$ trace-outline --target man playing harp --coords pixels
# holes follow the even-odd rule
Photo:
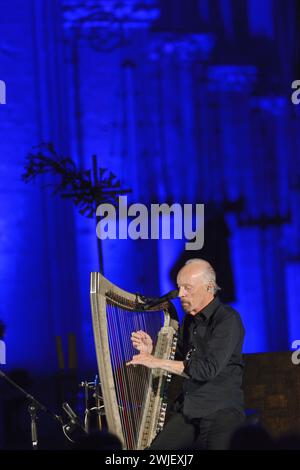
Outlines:
[[[150,369],[157,368],[184,377],[182,393],[176,401],[172,415],[161,432],[154,439],[150,448],[160,450],[191,449],[228,449],[231,435],[244,421],[242,381],[243,369],[242,349],[245,332],[240,316],[234,309],[221,303],[217,295],[218,289],[215,272],[209,263],[201,259],[194,259],[188,261],[178,273],[177,281],[181,303],[186,314],[183,321],[176,350],[175,360],[161,359],[152,355],[152,340],[148,334],[143,331],[133,332],[131,338],[132,344],[140,352],[126,365],[142,365]]]

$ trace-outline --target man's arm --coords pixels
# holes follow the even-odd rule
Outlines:
[[[152,369],[157,368],[162,369],[173,374],[178,375],[185,377],[189,377],[184,373],[184,365],[183,361],[170,360],[166,359],[161,359],[147,353],[143,353],[133,356],[132,360],[126,364],[127,366],[132,365],[144,365],[144,366]]]

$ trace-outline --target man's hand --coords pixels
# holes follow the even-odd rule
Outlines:
[[[132,357],[132,360],[126,363],[127,366],[131,365],[135,366],[136,365],[142,365],[150,369],[159,367],[160,365],[161,359],[157,358],[149,353],[147,353],[141,352],[141,353]]]
[[[151,354],[153,349],[153,345],[151,337],[146,333],[145,332],[140,330],[141,331],[134,332],[132,333],[131,340],[134,348],[138,350],[142,353],[147,353]]]
[[[142,365],[148,368],[152,369],[156,368],[165,370],[173,374],[183,376],[187,378],[188,376],[183,373],[184,367],[183,361],[177,361],[166,359],[159,358],[152,355],[153,345],[151,337],[143,331],[140,330],[132,333],[131,340],[134,348],[136,348],[140,353],[132,357],[132,360],[126,363],[127,366],[133,365],[134,366],[138,365]]]
[[[140,352],[142,353],[133,356],[132,360],[126,363],[127,366],[131,365],[135,366],[138,365],[142,365],[148,368],[152,369],[156,368],[165,370],[173,374],[179,375],[184,377],[189,378],[184,372],[184,365],[183,361],[177,361],[159,358],[147,353]]]

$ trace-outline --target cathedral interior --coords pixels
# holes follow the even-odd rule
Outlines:
[[[279,378],[267,373],[264,358],[271,357],[278,371],[286,364],[290,367],[293,342],[299,339],[300,325],[300,211],[300,106],[292,98],[294,81],[300,78],[300,6],[297,0],[121,0],[0,0],[0,80],[3,85],[0,109],[0,252],[0,319],[3,323],[2,337],[6,346],[6,363],[1,368],[53,410],[63,401],[69,401],[81,412],[80,381],[93,381],[97,370],[90,305],[90,272],[100,271],[111,281],[127,291],[156,297],[176,288],[176,272],[188,258],[203,258],[210,261],[216,270],[221,299],[239,311],[246,329],[244,351],[248,362],[252,356],[259,366],[250,373],[249,395],[255,408],[262,399],[266,408],[276,410],[277,421],[270,421],[270,426],[287,429],[292,415],[300,420],[300,402],[295,399],[293,412]],[[58,158],[70,159],[63,169],[74,173],[82,185],[98,175],[116,193],[127,195],[128,204],[204,204],[204,245],[198,251],[186,251],[183,239],[97,239],[96,220],[92,202],[72,199],[64,188],[54,190],[57,179],[53,166],[42,171],[42,158],[50,154],[57,163]],[[29,444],[27,410],[20,394],[1,381],[0,448],[26,448]],[[41,415],[41,434],[54,433],[55,425]],[[271,383],[277,383],[268,404],[262,395]],[[37,177],[32,177],[32,155],[37,156]],[[299,380],[294,373],[286,379],[287,388]],[[269,382],[253,384],[257,377],[256,371]],[[184,314],[175,300],[181,319]]]

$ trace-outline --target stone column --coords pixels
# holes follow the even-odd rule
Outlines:
[[[158,181],[157,196],[160,202],[179,203],[199,203],[204,201],[198,199],[198,188],[197,184],[199,180],[197,145],[198,133],[195,115],[196,108],[195,95],[197,88],[197,77],[204,67],[212,51],[214,44],[214,37],[209,34],[182,34],[155,34],[150,47],[149,56],[153,64],[155,83],[154,96],[152,104],[152,112],[155,119],[153,123],[155,142],[160,153],[155,162],[156,181]],[[185,240],[158,240],[158,253],[160,272],[160,279],[161,293],[170,290],[174,285],[170,277],[170,272],[185,248]]]
[[[42,2],[35,0],[33,4],[33,14],[34,22],[33,29],[35,84],[37,107],[37,128],[38,140],[33,145],[42,142],[52,142],[58,152],[62,155],[70,155],[70,150],[68,85],[68,75],[65,68],[65,50],[64,45],[61,12],[61,2],[57,0],[46,0]],[[78,306],[78,288],[76,275],[77,269],[77,258],[76,251],[77,235],[75,230],[73,202],[62,200],[59,196],[54,197],[48,189],[43,189],[41,195],[43,211],[42,225],[43,235],[43,251],[45,258],[44,272],[45,270],[44,287],[49,297],[43,299],[49,310],[49,321],[53,330],[53,347],[55,351],[55,335],[61,335],[66,339],[68,333],[72,332],[76,333],[80,332],[80,310]],[[53,183],[53,177],[48,175],[43,179],[44,186]],[[79,341],[80,348],[80,337],[76,337]]]
[[[256,133],[260,136],[258,160],[262,161],[264,176],[261,180],[261,186],[260,197],[266,203],[262,207],[262,214],[268,214],[273,224],[269,227],[267,236],[265,236],[264,251],[274,258],[266,275],[267,277],[271,271],[276,277],[276,299],[273,299],[271,291],[269,296],[271,309],[277,312],[276,325],[284,324],[283,329],[286,333],[286,342],[281,345],[282,349],[291,347],[292,342],[299,337],[300,322],[298,313],[300,308],[300,301],[298,296],[300,272],[300,217],[299,213],[300,199],[299,157],[299,117],[286,96],[261,96],[253,101],[253,106],[256,111]],[[273,223],[278,220],[277,226]]]
[[[75,114],[74,119],[74,137],[78,142],[79,156],[81,165],[87,168],[91,167],[91,155],[98,154],[98,165],[114,172],[124,185],[132,189],[128,202],[142,202],[147,189],[143,184],[142,174],[151,172],[151,168],[140,159],[140,150],[145,136],[140,125],[141,115],[145,120],[145,109],[140,109],[139,92],[140,85],[146,90],[150,82],[141,80],[144,57],[143,52],[149,28],[160,13],[157,0],[123,0],[94,0],[86,2],[79,0],[64,0],[63,12],[65,35],[68,44],[76,50],[76,61],[74,67],[76,80],[71,83]],[[153,293],[157,292],[157,277],[150,274],[156,271],[156,254],[149,247],[150,241],[117,240],[106,240],[102,243],[104,259],[104,275],[128,291],[142,291],[145,284],[152,285]],[[93,339],[90,318],[90,308],[87,293],[89,289],[87,274],[93,270],[97,270],[96,233],[93,221],[77,218],[77,230],[80,235],[80,245],[78,250],[82,276],[81,289],[81,301],[83,313],[82,327],[85,335],[84,349],[87,357],[92,361],[95,354],[91,346]]]
[[[246,192],[252,194],[254,184],[248,173],[251,169],[250,140],[251,139],[249,114],[250,104],[249,98],[256,78],[256,68],[252,66],[225,65],[208,66],[207,76],[208,110],[207,121],[202,133],[203,139],[206,143],[206,152],[204,156],[203,166],[207,166],[206,175],[208,181],[204,182],[207,193],[206,198],[220,203],[224,199],[233,202]]]
[[[197,172],[198,158],[196,151],[198,136],[195,117],[195,92],[197,85],[197,76],[208,59],[214,46],[214,38],[211,34],[184,34],[183,35],[169,34],[160,34],[155,37],[151,46],[150,56],[157,70],[157,99],[155,103],[159,117],[159,124],[160,128],[157,134],[160,142],[159,146],[161,150],[160,177],[164,185],[162,193],[169,200],[175,202],[193,202],[197,200],[197,190],[196,186],[199,179]],[[180,180],[181,184],[176,183]]]

